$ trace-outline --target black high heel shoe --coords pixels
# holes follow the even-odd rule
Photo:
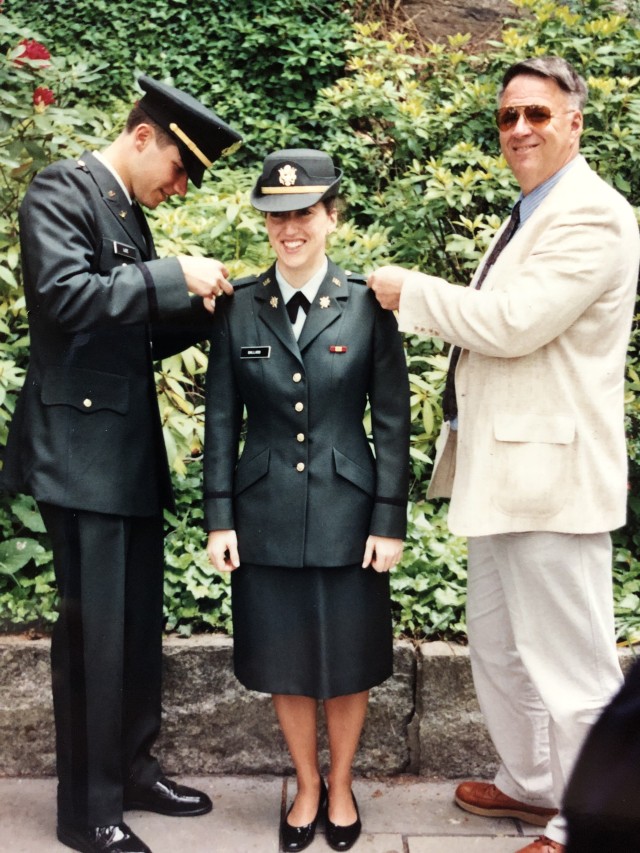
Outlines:
[[[296,853],[303,850],[310,845],[314,838],[317,824],[319,819],[324,813],[326,809],[327,799],[327,789],[324,780],[321,779],[320,791],[317,811],[314,820],[309,824],[303,826],[297,827],[290,825],[285,818],[281,820],[280,828],[281,848],[286,853]],[[293,804],[288,811],[287,817],[293,807]]]
[[[351,794],[357,817],[355,822],[346,826],[342,826],[335,824],[329,820],[328,813],[328,800],[327,803],[327,814],[325,826],[327,844],[336,851],[347,851],[355,844],[361,833],[362,828],[359,811],[356,799],[352,792]]]

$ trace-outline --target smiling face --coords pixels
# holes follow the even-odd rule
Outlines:
[[[188,177],[177,146],[173,144],[165,144],[159,140],[153,128],[143,124],[136,128],[135,144],[137,155],[134,167],[130,169],[131,191],[137,202],[152,210],[172,195],[186,196]]]
[[[551,118],[548,124],[536,127],[529,124],[522,111],[516,124],[511,128],[500,132],[501,149],[525,196],[557,172],[578,153],[580,136],[582,129],[582,114],[568,94],[562,90],[555,80],[531,74],[523,74],[515,77],[510,81],[500,100],[500,108],[536,105],[549,107]]]
[[[294,287],[302,287],[320,267],[324,260],[328,235],[336,229],[337,213],[335,209],[328,212],[322,201],[310,207],[296,211],[280,212],[271,212],[266,214],[266,227],[270,243],[277,257],[279,269],[287,281]]]

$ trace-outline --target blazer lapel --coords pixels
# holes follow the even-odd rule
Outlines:
[[[298,342],[299,349],[302,353],[327,327],[341,317],[343,309],[343,303],[348,297],[348,283],[344,273],[330,261],[327,273],[310,308]]]
[[[105,203],[108,209],[138,249],[144,259],[151,259],[155,257],[155,251],[152,237],[147,223],[144,214],[138,219],[129,200],[119,183],[105,166],[87,151],[82,158],[87,169],[100,189]]]
[[[258,315],[261,320],[289,351],[300,360],[300,353],[285,306],[275,275],[275,264],[270,269],[259,277],[259,283],[256,288],[255,298],[258,303]]]

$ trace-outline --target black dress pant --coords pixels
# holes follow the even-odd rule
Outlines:
[[[38,504],[52,542],[55,572],[60,599],[60,613],[53,632],[51,653],[58,783],[58,818],[61,825],[78,827],[114,824],[122,821],[124,785],[129,781],[152,785],[162,773],[150,751],[160,728],[161,694],[163,577],[163,523],[162,516],[126,518]]]

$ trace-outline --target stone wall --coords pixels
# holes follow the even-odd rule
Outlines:
[[[417,645],[398,641],[394,648],[394,677],[372,691],[368,716],[355,766],[357,774],[390,776],[408,774],[443,778],[490,777],[496,768],[496,757],[475,699],[466,647],[439,642]],[[169,638],[165,643],[164,720],[157,751],[168,773],[195,775],[280,773],[291,772],[286,749],[268,696],[245,690],[234,678],[232,670],[232,639],[219,636],[204,636],[184,640]],[[49,641],[0,636],[0,776],[45,776],[54,774],[53,723],[50,686]],[[323,762],[327,760],[326,741],[321,721]],[[623,660],[625,666],[632,655],[625,652]]]

